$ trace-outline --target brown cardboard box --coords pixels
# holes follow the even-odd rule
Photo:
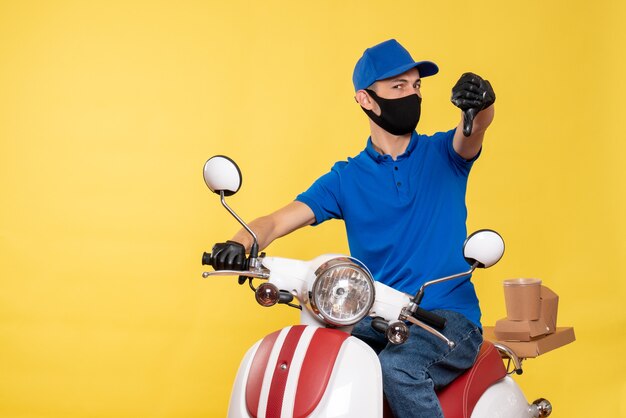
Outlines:
[[[498,342],[508,347],[520,358],[533,358],[560,347],[575,341],[575,334],[573,327],[561,327],[556,329],[555,333],[550,334],[528,342],[521,342],[501,341],[495,336],[494,327],[483,327],[483,335],[485,339],[494,342]]]
[[[540,317],[536,320],[511,320],[507,318],[497,321],[495,327],[494,333],[497,338],[502,341],[529,341],[535,339],[544,335],[554,333],[557,325],[558,295],[545,286],[541,286],[540,291]],[[516,302],[510,300],[506,303],[511,303]]]
[[[507,341],[528,341],[547,334],[549,329],[545,322],[541,319],[530,321],[513,321],[505,318],[497,321],[493,332],[498,340]]]
[[[545,323],[549,329],[548,333],[552,333],[555,332],[557,325],[557,320],[558,304],[559,298],[557,294],[545,286],[541,286],[541,318]]]

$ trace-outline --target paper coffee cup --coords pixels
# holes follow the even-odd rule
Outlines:
[[[540,318],[541,310],[541,280],[529,278],[517,278],[503,281],[507,315],[507,319],[519,321],[536,320]]]

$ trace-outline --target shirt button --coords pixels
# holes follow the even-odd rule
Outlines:
[[[397,182],[397,186],[400,187],[401,186],[401,182]]]
[[[396,170],[397,172],[398,168],[397,165],[396,167],[395,165],[394,170]]]

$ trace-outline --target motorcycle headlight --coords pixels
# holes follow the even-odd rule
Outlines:
[[[374,281],[371,274],[364,265],[352,258],[339,257],[330,260],[320,266],[315,273],[316,278],[313,284],[310,297],[311,307],[316,314],[328,323],[335,326],[345,326],[354,324],[364,318],[369,312],[375,299]]]

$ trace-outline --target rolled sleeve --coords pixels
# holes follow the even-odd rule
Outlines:
[[[298,195],[295,200],[303,203],[310,207],[315,216],[315,222],[311,225],[317,225],[329,219],[342,219],[342,213],[339,198],[340,194],[339,190],[340,184],[340,178],[338,170],[337,170],[339,162],[330,172],[317,179],[308,190]]]

